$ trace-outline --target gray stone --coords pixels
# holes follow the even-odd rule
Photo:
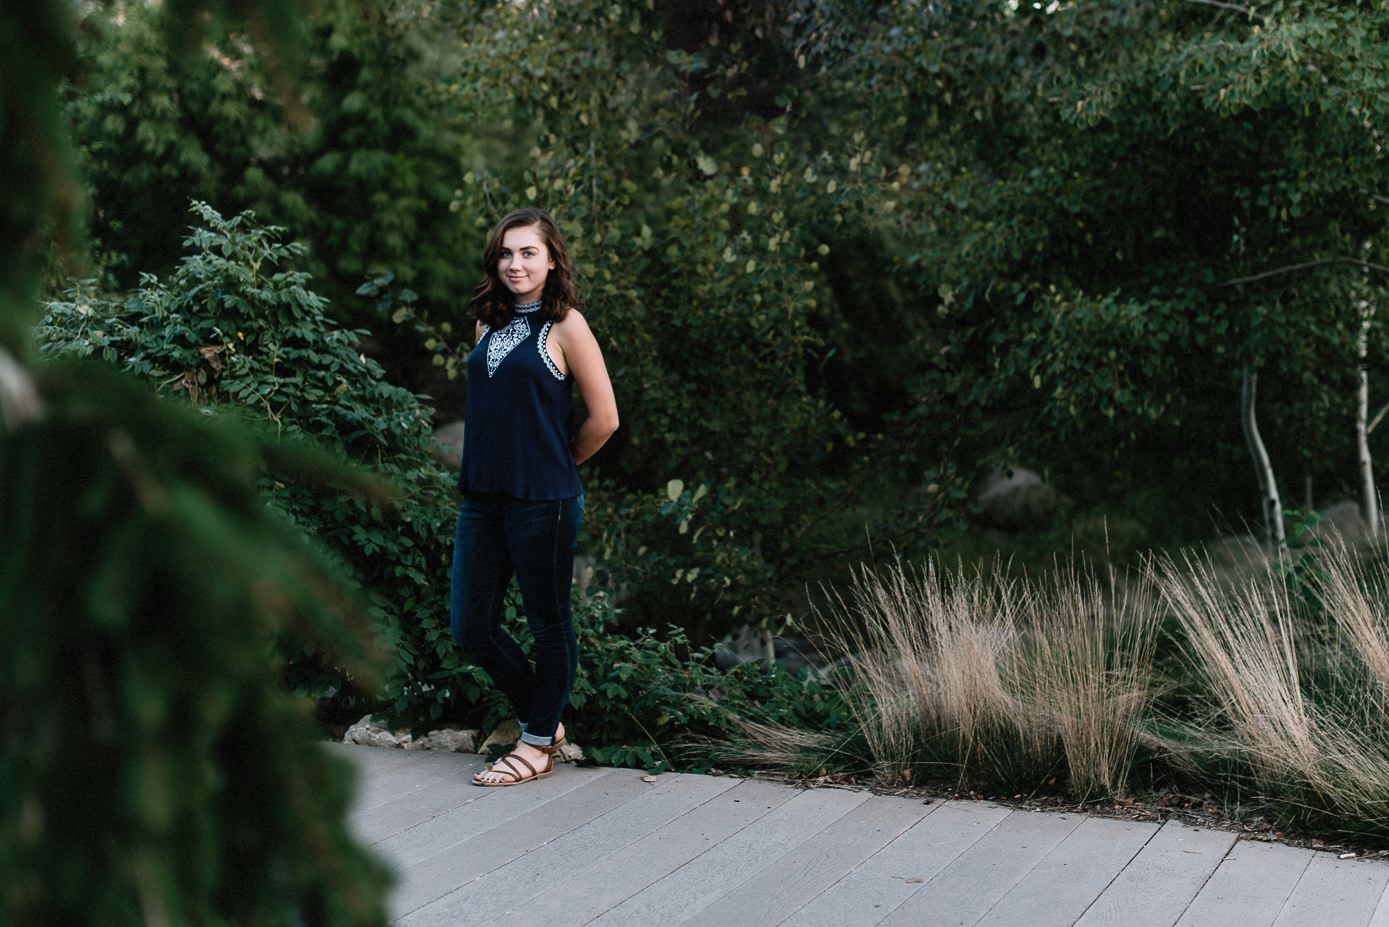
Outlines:
[[[455,471],[460,468],[463,448],[465,425],[464,421],[460,420],[442,426],[433,432],[430,453],[443,464]]]
[[[495,745],[509,748],[514,745],[520,736],[520,729],[518,721],[513,718],[501,722],[492,730],[484,741],[478,746],[477,751],[482,754],[488,753],[489,748]]]
[[[444,728],[431,731],[423,737],[407,745],[407,749],[428,750],[443,752],[474,752],[479,732],[473,730]]]
[[[1320,510],[1318,520],[1310,532],[1314,538],[1330,541],[1335,540],[1351,545],[1367,542],[1369,538],[1369,529],[1358,504],[1350,500],[1343,500]]]
[[[348,729],[343,738],[345,743],[402,749],[444,752],[473,752],[478,738],[478,731],[453,728],[443,728],[431,731],[417,739],[405,730],[391,730],[368,714]]]
[[[766,647],[764,633],[749,624],[729,633],[716,646],[714,654],[715,663],[721,669],[727,670],[744,663],[766,660]],[[795,672],[806,667],[819,668],[824,662],[823,657],[815,646],[807,639],[798,635],[776,635],[772,639],[773,661],[788,672]]]
[[[344,736],[344,742],[363,745],[397,748],[408,748],[414,738],[407,732],[392,731],[369,715],[364,717],[350,727]]]
[[[1061,500],[1055,489],[1044,482],[1039,474],[1019,466],[991,474],[984,482],[976,499],[982,520],[991,527],[1006,531],[1048,527],[1057,512]]]

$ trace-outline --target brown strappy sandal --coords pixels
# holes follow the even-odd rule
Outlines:
[[[535,748],[546,754],[546,762],[542,769],[538,770],[519,754],[512,752],[505,755],[489,767],[486,771],[512,777],[501,781],[486,781],[478,779],[476,774],[472,780],[474,785],[485,787],[500,787],[511,786],[538,779],[546,778],[553,773],[554,756],[557,746],[552,745],[548,747]],[[529,771],[529,775],[522,774],[512,761],[517,761]]]
[[[547,746],[537,745],[530,745],[543,752],[550,753],[555,752],[567,744],[567,731],[559,734],[552,744]],[[490,762],[485,764],[484,771],[491,771],[496,762]]]

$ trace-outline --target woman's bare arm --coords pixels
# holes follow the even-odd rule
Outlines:
[[[599,345],[583,316],[576,310],[570,310],[562,321],[553,325],[552,332],[563,356],[563,366],[575,379],[589,414],[574,439],[573,451],[576,462],[581,464],[596,453],[616,430],[619,424],[618,411],[612,386]]]

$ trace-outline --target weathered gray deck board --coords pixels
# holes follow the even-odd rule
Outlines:
[[[375,807],[398,800],[450,778],[465,764],[481,763],[481,757],[466,754],[418,752],[348,745],[329,745],[330,754],[346,757],[363,772],[361,785],[353,807],[353,815],[359,815]]]
[[[1236,833],[1193,828],[1175,822],[1166,823],[1126,868],[1100,895],[1077,923],[1077,927],[1172,927],[1235,843]]]
[[[1010,809],[987,802],[937,802],[935,810],[879,852],[873,855],[783,923],[797,927],[843,927],[849,923],[859,927],[871,927],[887,917],[902,903],[1010,814]]]
[[[375,849],[403,869],[441,853],[479,834],[503,824],[518,816],[565,797],[574,790],[609,773],[608,769],[589,768],[567,770],[540,783],[523,787],[483,788],[470,785],[476,796],[472,800],[376,844]]]
[[[789,917],[867,858],[877,852],[928,814],[933,808],[919,800],[876,796],[859,805],[746,882],[683,923],[691,927],[724,927],[739,920],[761,924],[776,924]]]
[[[1311,861],[1274,924],[1278,927],[1317,927],[1321,925],[1368,924],[1389,880],[1389,867],[1359,860],[1340,860],[1329,854],[1317,854]]]
[[[985,914],[1084,820],[1081,815],[1014,811],[909,898],[881,923],[893,927],[918,927],[923,924],[957,927],[969,927]]]
[[[547,802],[486,831],[469,834],[466,839],[405,869],[391,905],[393,917],[400,918],[419,908],[561,836],[650,789],[633,770],[610,770],[603,775],[569,792],[562,801]],[[525,789],[537,789],[550,780],[521,787]],[[496,791],[514,791],[510,787]]]
[[[1389,927],[1389,887],[1384,891],[1370,920],[1369,927]]]
[[[505,919],[515,910],[524,908],[530,898],[548,891],[556,873],[564,872],[578,860],[599,860],[625,847],[737,785],[736,779],[695,775],[660,776],[657,783],[648,785],[647,791],[534,850],[462,886],[434,902],[419,909],[399,922],[406,927],[448,927],[466,920],[468,911],[490,911]],[[534,912],[525,911],[528,920]]]
[[[780,784],[744,779],[732,788],[629,846],[577,871],[566,870],[545,894],[526,903],[523,912],[525,921],[556,927],[580,927],[674,871],[793,797],[797,792]]]
[[[803,791],[710,849],[591,922],[604,927],[666,923],[695,914],[746,881],[870,797],[867,793],[825,789]]]
[[[1156,824],[1098,818],[1091,818],[1084,821],[1019,881],[978,923],[982,927],[1070,927],[1159,830]]]
[[[1312,852],[1280,845],[1243,841],[1236,844],[1199,893],[1177,924],[1181,927],[1266,927],[1274,922],[1301,876],[1312,860]]]
[[[639,771],[560,766],[553,777],[518,788],[481,789],[469,781],[482,762],[477,756],[327,745],[328,754],[350,759],[361,780],[350,820],[355,832],[400,873],[389,907],[402,927],[451,924],[494,918],[511,925],[639,927],[657,923],[771,927],[871,927],[875,925],[1013,927],[1389,927],[1389,862],[1339,859],[1328,853],[1236,839],[1232,833],[1004,808],[985,802],[927,802],[838,789],[805,790],[767,781],[671,774],[647,783]]]
[[[484,766],[480,759],[475,763],[458,766],[456,772],[431,782],[420,789],[387,801],[354,812],[353,822],[360,836],[374,844],[403,832],[450,810],[478,799],[480,789],[471,783],[471,776]]]

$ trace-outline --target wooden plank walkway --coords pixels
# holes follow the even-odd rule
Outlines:
[[[478,788],[468,780],[483,764],[479,756],[325,744],[331,754],[348,758],[361,774],[352,823],[357,835],[395,868],[399,876],[390,896],[393,923],[408,927],[486,922],[550,927],[680,925],[719,927],[889,927],[1069,927],[1389,927],[1389,861],[1340,860],[1331,853],[1239,840],[1234,833],[1061,813],[1027,812],[985,802],[925,801],[839,789],[808,790],[764,781],[670,773],[646,783],[640,771],[560,766],[551,778],[517,788]]]

